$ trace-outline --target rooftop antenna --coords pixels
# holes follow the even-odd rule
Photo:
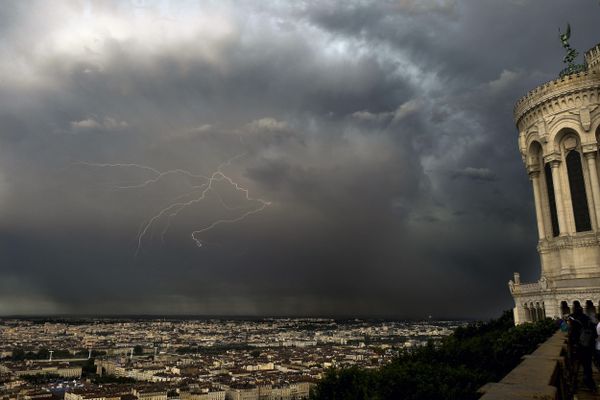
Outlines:
[[[49,353],[49,361],[52,361],[52,356],[54,351],[52,350],[50,350]]]

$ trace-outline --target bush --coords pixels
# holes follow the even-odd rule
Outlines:
[[[117,383],[121,384],[134,383],[137,381],[135,379],[127,377],[122,377],[111,375],[105,375],[101,376],[97,376],[91,381],[95,384],[102,384]]]
[[[402,352],[394,361],[378,370],[367,370],[356,367],[329,370],[310,396],[313,400],[376,400],[395,399],[416,400],[425,399],[448,400],[467,400],[480,398],[476,391],[484,384],[491,381],[498,381],[519,363],[523,355],[528,354],[535,350],[538,344],[544,341],[556,331],[557,325],[549,319],[532,324],[513,326],[512,313],[507,312],[501,318],[484,323],[474,323],[464,327],[457,328],[453,334],[436,343],[430,342],[425,346],[409,351]]]

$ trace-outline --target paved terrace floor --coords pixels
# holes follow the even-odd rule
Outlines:
[[[574,396],[574,400],[596,400],[596,399],[600,400],[600,372],[594,365],[592,368],[593,372],[593,376],[596,383],[598,387],[598,392],[594,393],[588,389],[583,384],[583,375],[581,369],[578,378],[579,380],[578,389],[576,395]]]

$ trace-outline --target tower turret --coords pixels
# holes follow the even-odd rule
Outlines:
[[[600,73],[600,44],[599,44],[594,47],[586,52],[585,54],[585,58],[588,69]]]
[[[548,317],[558,317],[570,312],[574,303],[579,302],[589,313],[599,311],[600,293],[600,180],[599,140],[600,136],[600,44],[584,54],[588,70],[564,76],[535,88],[517,102],[514,111],[514,117],[519,133],[519,149],[532,185],[539,239],[537,248],[540,256],[541,266],[540,280],[533,283],[522,283],[516,278],[508,283],[515,302],[514,316],[516,324]]]

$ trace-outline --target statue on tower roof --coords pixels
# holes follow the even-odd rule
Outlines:
[[[567,67],[562,70],[559,75],[562,77],[568,75],[575,73],[580,72],[587,70],[587,64],[575,64],[574,62],[578,55],[578,51],[570,46],[569,40],[571,35],[571,28],[569,23],[567,23],[567,27],[565,33],[561,32],[559,27],[559,37],[561,41],[563,47],[567,53],[563,59],[563,63],[567,64]]]
[[[566,31],[563,35],[559,27],[559,36],[561,41],[563,45],[563,47],[568,48],[570,47],[569,42],[568,42],[570,38],[571,32],[570,24],[568,22],[567,25]]]

